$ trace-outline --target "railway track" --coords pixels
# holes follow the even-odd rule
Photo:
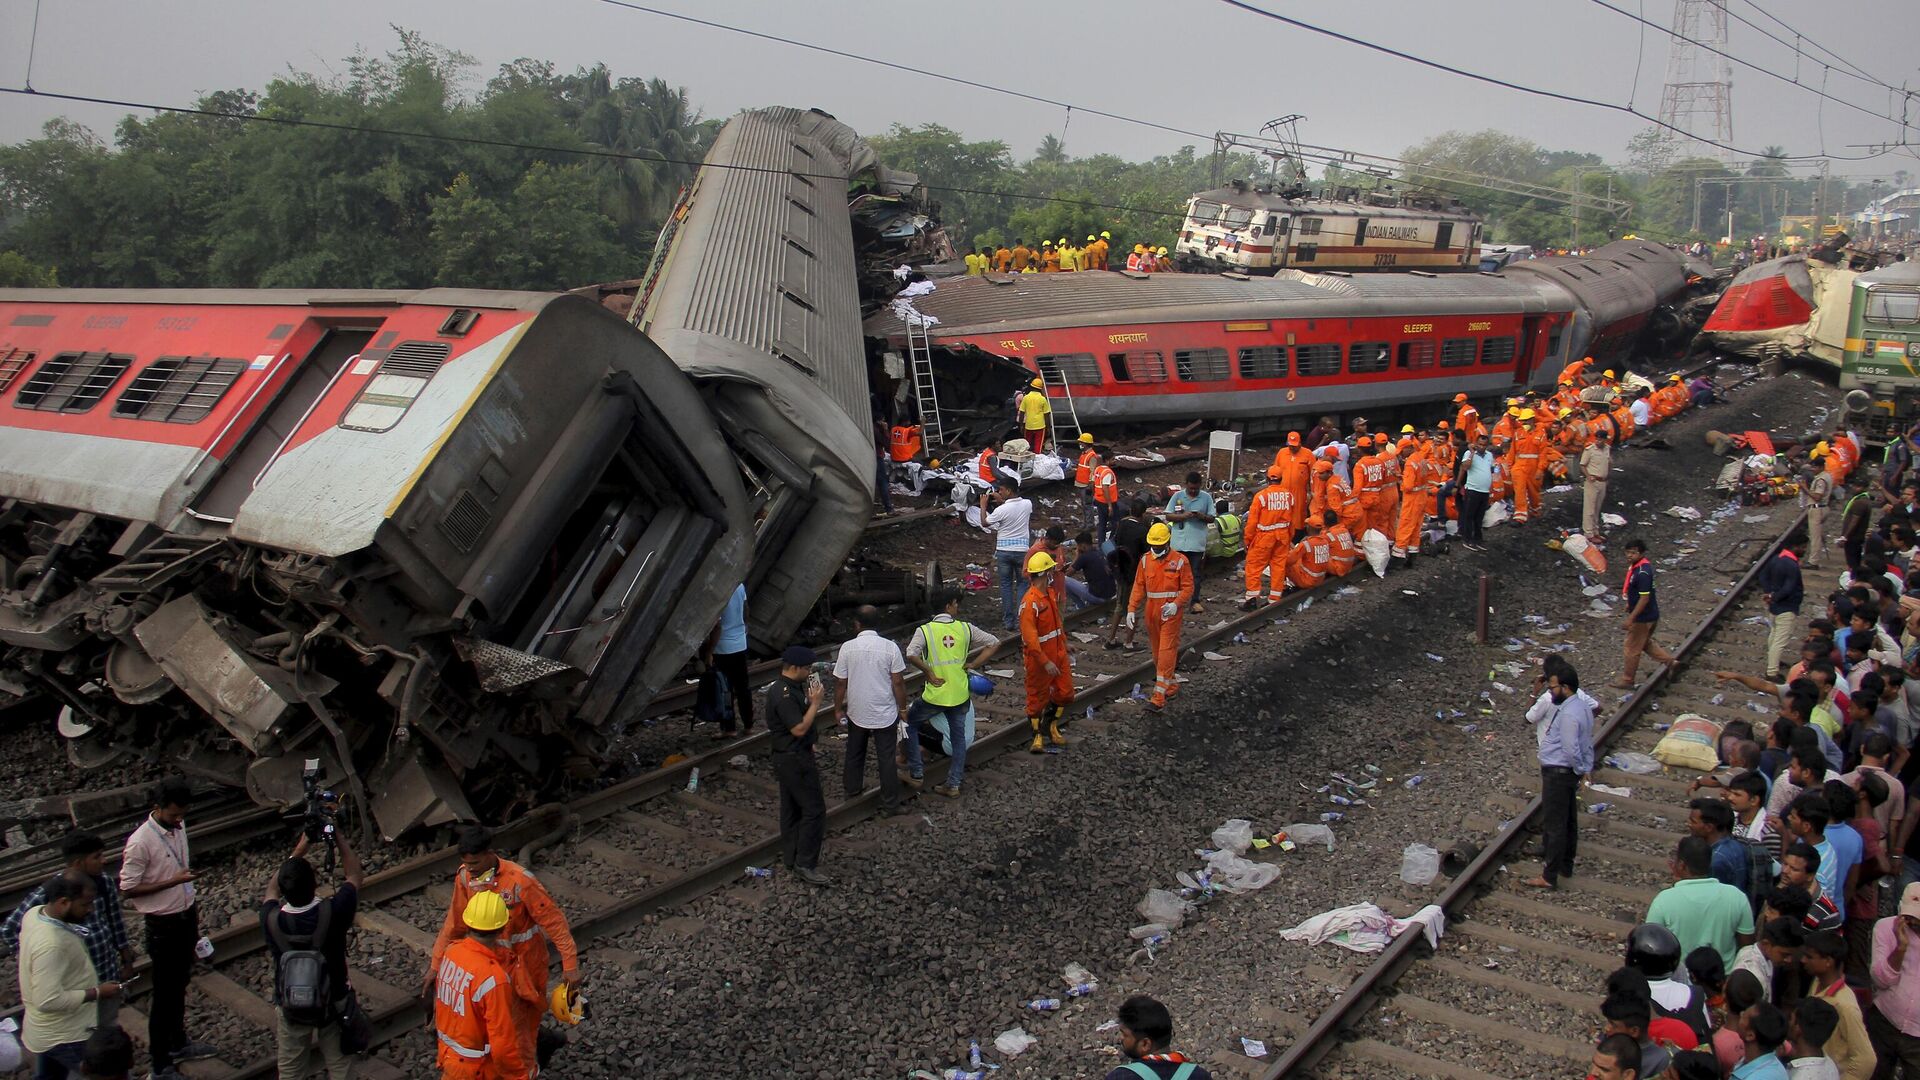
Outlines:
[[[1697,622],[1675,652],[1678,663],[1661,669],[1624,700],[1618,690],[1593,691],[1604,707],[1596,732],[1596,782],[1632,789],[1631,798],[1582,791],[1583,807],[1605,802],[1604,812],[1580,814],[1579,873],[1550,893],[1526,888],[1519,883],[1540,873],[1539,861],[1521,852],[1540,815],[1538,771],[1514,774],[1509,789],[1529,792],[1532,798],[1490,797],[1489,818],[1463,820],[1460,837],[1483,845],[1479,855],[1431,900],[1447,913],[1447,933],[1435,951],[1416,932],[1397,937],[1341,996],[1296,1037],[1263,1077],[1430,1077],[1470,1080],[1572,1075],[1590,1061],[1605,977],[1624,963],[1624,940],[1655,894],[1670,883],[1666,862],[1686,826],[1688,772],[1633,775],[1603,765],[1607,754],[1623,750],[1650,752],[1660,735],[1655,726],[1687,713],[1760,724],[1774,713],[1747,707],[1764,699],[1735,684],[1716,683],[1714,669],[1753,670],[1766,648],[1767,628],[1749,621],[1766,608],[1754,585],[1759,568],[1805,520],[1799,516]],[[1808,582],[1808,596],[1824,595],[1838,575],[1828,570]]]
[[[764,758],[765,728],[564,804],[549,804],[497,830],[498,848],[532,867],[568,912],[589,971],[619,970],[637,960],[608,941],[641,925],[647,918],[728,886],[767,888],[746,875],[747,868],[778,863],[779,841],[774,813],[776,790]],[[445,908],[458,855],[450,849],[424,854],[367,876],[360,893],[361,909],[350,962],[353,982],[374,1021],[378,1046],[430,1022],[430,1011],[414,992]],[[252,1040],[222,1039],[232,1058],[188,1063],[181,1070],[196,1080],[239,1080],[275,1074],[270,975],[258,922],[246,920],[208,931],[215,953],[194,978],[189,1015],[225,1014],[252,1029]],[[1150,650],[1107,650],[1085,638],[1103,630],[1108,608],[1094,607],[1070,615],[1078,702],[1069,741],[1097,736],[1107,725],[1085,711],[1125,697],[1154,674]],[[1187,617],[1182,666],[1192,668],[1203,650],[1228,650],[1277,619],[1291,617],[1304,601],[1346,585],[1342,578],[1251,613],[1229,606],[1221,594],[1239,595],[1236,575],[1209,577],[1213,601],[1203,613]],[[1005,642],[983,666],[1014,673],[997,695],[978,701],[976,739],[969,752],[970,772],[1026,744],[1017,639]],[[880,805],[877,787],[829,806],[826,826],[837,835],[874,815]],[[123,1026],[144,1042],[144,1001],[137,998],[121,1012]],[[841,740],[822,740],[822,775],[836,776]],[[404,1075],[371,1058],[363,1074],[379,1078]],[[923,794],[920,809],[931,810],[945,800]],[[944,763],[930,760],[927,775],[937,777]]]

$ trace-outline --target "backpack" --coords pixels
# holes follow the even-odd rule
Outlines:
[[[1160,1080],[1160,1074],[1149,1065],[1137,1061],[1128,1063],[1126,1068],[1134,1073],[1142,1080]],[[1187,1080],[1197,1069],[1197,1065],[1189,1062],[1180,1064],[1171,1075],[1171,1080]]]
[[[1693,1031],[1700,1044],[1710,1044],[1712,1030],[1705,995],[1699,987],[1690,985],[1688,1003],[1677,1009],[1669,1009],[1661,1005],[1656,998],[1651,1002],[1655,1016],[1675,1020],[1685,1024]]]
[[[732,696],[727,677],[716,668],[710,667],[702,675],[697,686],[694,723],[714,723],[724,728],[731,727],[735,722]]]
[[[1735,836],[1736,840],[1740,843],[1745,860],[1747,883],[1746,892],[1754,913],[1758,915],[1771,888],[1775,873],[1771,846],[1760,840]]]
[[[276,911],[267,921],[268,934],[280,952],[278,962],[274,1001],[289,1022],[317,1026],[331,1022],[333,996],[324,948],[331,922],[332,902],[324,902],[316,907],[316,924],[311,934],[294,936],[287,933],[281,922],[284,912]]]

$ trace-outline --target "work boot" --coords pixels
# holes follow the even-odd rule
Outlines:
[[[1065,746],[1067,741],[1060,728],[1060,721],[1056,718],[1048,723],[1048,736],[1054,746]]]
[[[1157,692],[1145,702],[1148,709],[1157,712],[1162,711],[1166,705],[1166,697]]]
[[[1039,754],[1045,752],[1045,743],[1041,730],[1040,717],[1029,717],[1029,724],[1033,734],[1029,749],[1031,753]]]
[[[1259,606],[1260,602],[1258,597],[1254,596],[1250,596],[1245,598],[1240,606],[1243,611],[1253,611]]]

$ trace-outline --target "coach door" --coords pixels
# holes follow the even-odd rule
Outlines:
[[[1545,319],[1536,316],[1524,318],[1522,326],[1521,347],[1516,363],[1514,380],[1516,384],[1524,386],[1529,383],[1532,371],[1536,369],[1544,358],[1542,352],[1542,329]]]

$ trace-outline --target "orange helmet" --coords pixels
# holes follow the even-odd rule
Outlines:
[[[1284,474],[1284,470],[1278,465],[1268,467],[1266,474],[1269,480],[1278,480],[1282,478]]]
[[[1318,473],[1331,473],[1333,468],[1332,461],[1323,458],[1315,461],[1313,468],[1313,472]]]

